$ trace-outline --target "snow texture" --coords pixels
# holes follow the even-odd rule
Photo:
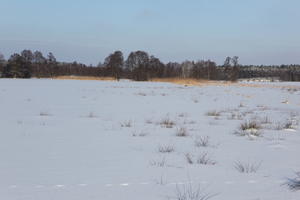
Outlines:
[[[300,94],[300,83],[261,83],[261,87],[244,87],[229,85],[200,87],[194,86],[185,87],[177,84],[126,81],[112,82],[38,79],[25,80],[11,79],[0,79],[0,199],[7,200],[90,200],[94,199],[117,200],[123,199],[146,200],[179,199],[179,192],[184,193],[184,188],[195,188],[194,193],[200,187],[200,194],[194,196],[196,200],[202,195],[212,195],[212,200],[231,200],[235,199],[252,200],[293,200],[300,199],[300,191],[291,191],[286,184],[287,180],[294,177],[296,172],[300,171],[300,136],[299,132]],[[247,122],[259,123],[257,130],[241,130],[240,125]],[[246,173],[240,172],[239,167],[257,170]],[[185,131],[186,135],[178,138],[177,131]],[[287,90],[286,85],[293,85],[293,90]],[[264,87],[273,84],[277,87]]]

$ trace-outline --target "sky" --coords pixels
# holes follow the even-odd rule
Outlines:
[[[227,56],[239,56],[241,64],[291,64],[300,63],[300,0],[294,0],[0,0],[0,51],[8,58],[13,52],[19,52],[24,49],[39,50],[46,54],[51,51],[59,61],[76,61],[88,64],[96,64],[103,61],[105,57],[117,49],[123,51],[125,57],[132,51],[143,50],[159,58],[164,62],[175,61],[211,59],[221,65]]]

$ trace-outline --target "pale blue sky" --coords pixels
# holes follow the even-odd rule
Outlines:
[[[239,55],[241,64],[279,64],[300,63],[300,0],[294,0],[2,0],[1,0],[0,1],[0,50],[7,58],[11,53],[20,51],[24,49],[40,50],[45,53],[51,51],[60,61],[71,61],[75,60],[88,64],[95,64],[104,59],[110,53],[115,50],[121,50],[127,55],[130,51],[139,50],[144,50],[158,57],[163,61],[175,61],[207,59],[215,60],[218,64],[222,63],[226,56]]]

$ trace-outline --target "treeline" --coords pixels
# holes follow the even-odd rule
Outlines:
[[[214,80],[222,80],[235,81],[240,78],[277,78],[286,81],[300,81],[300,65],[263,66],[243,66],[239,64],[237,56],[226,58],[223,65],[216,66],[216,63],[210,60],[194,61],[185,61],[181,63],[174,62],[164,63],[154,56],[150,56],[147,52],[141,51],[131,52],[125,60],[122,51],[116,51],[108,56],[103,63],[96,66],[87,66],[83,64],[75,62],[71,63],[61,62],[57,61],[54,55],[50,52],[46,57],[39,51],[33,52],[29,50],[24,50],[19,54],[15,53],[6,61],[1,53],[0,56],[0,76],[3,78],[29,78],[33,77],[40,78],[51,78],[59,76],[83,76],[114,77],[118,80],[122,78],[132,79],[138,81],[146,81],[155,78],[190,78]]]

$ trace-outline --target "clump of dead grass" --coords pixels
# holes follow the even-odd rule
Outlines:
[[[179,137],[185,137],[189,136],[189,134],[186,128],[184,127],[180,127],[182,128],[177,128],[176,132],[176,136]]]
[[[176,122],[171,120],[172,119],[166,118],[165,118],[161,120],[160,123],[161,126],[167,128],[173,128],[176,124]]]

